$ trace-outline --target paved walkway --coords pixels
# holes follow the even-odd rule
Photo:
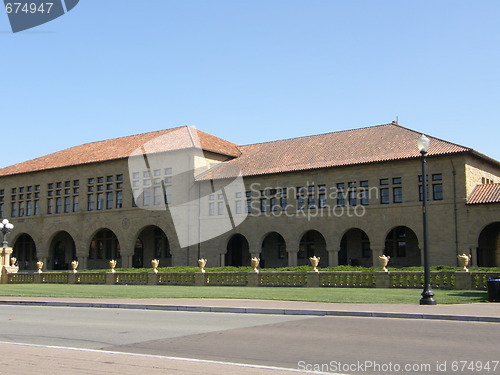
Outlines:
[[[414,319],[426,319],[464,321],[474,321],[500,323],[500,303],[479,303],[473,304],[428,306],[397,304],[347,304],[259,300],[225,299],[108,299],[74,298],[22,297],[0,297],[0,304],[12,304],[58,306],[108,308],[148,309],[174,311],[220,312],[233,313],[274,314],[296,315],[341,316],[391,318]]]

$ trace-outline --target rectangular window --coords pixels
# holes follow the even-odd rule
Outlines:
[[[402,203],[403,201],[402,191],[402,187],[394,187],[393,190],[393,202],[396,203]]]
[[[56,214],[60,214],[62,211],[62,199],[63,198],[59,197],[57,198],[56,199]]]
[[[4,205],[2,202],[0,205],[0,218],[3,218],[4,216]]]
[[[49,198],[47,202],[47,214],[52,214],[53,212],[53,207],[54,201],[53,203],[53,198]]]
[[[432,177],[432,181],[442,181],[442,174],[433,174]]]
[[[261,199],[260,202],[260,212],[264,212],[263,213],[267,212],[267,199]]]
[[[383,204],[389,204],[389,189],[387,188],[383,188],[381,189],[380,190],[380,203]]]
[[[144,189],[143,192],[143,206],[149,206],[151,202],[151,190],[149,189]]]
[[[19,217],[23,217],[24,215],[24,202],[19,202],[19,208],[18,213],[19,211]]]
[[[309,195],[308,198],[308,208],[311,209],[315,209],[316,207],[315,200],[315,196],[313,195]]]
[[[29,200],[26,204],[26,216],[32,216],[33,212],[33,203],[30,201]]]
[[[38,215],[40,212],[40,207],[39,200],[35,200],[34,203],[34,215]]]
[[[78,212],[79,208],[79,196],[77,195],[73,197],[73,212]]]
[[[320,193],[318,197],[319,207],[320,208],[325,208],[327,205],[326,198],[326,194],[324,193]]]
[[[272,212],[274,212],[278,211],[279,205],[277,203],[277,199],[276,197],[272,197],[270,200],[270,203]]]
[[[242,202],[241,200],[237,200],[236,202],[235,200],[235,213],[238,214],[242,214]]]
[[[380,179],[380,185],[383,186],[389,185],[389,179],[387,178],[383,178],[385,179]]]
[[[113,208],[114,198],[114,193],[112,192],[107,192],[106,195],[106,209],[111,209]]]
[[[344,205],[345,207],[345,196],[343,191],[339,191],[337,194],[337,206],[343,207]]]
[[[400,177],[395,177],[397,178],[393,178],[393,184],[397,185],[402,184],[402,178]]]
[[[71,209],[71,201],[70,197],[65,197],[64,200],[64,211],[65,213],[69,213]]]
[[[365,206],[369,205],[369,191],[367,190],[362,190],[360,193],[360,203]]]
[[[209,216],[215,216],[215,203],[213,202],[209,202]]]
[[[349,206],[356,206],[357,204],[357,196],[356,191],[350,190],[349,193]]]
[[[224,215],[224,203],[223,201],[219,201],[217,206],[218,211],[218,215],[220,216]]]
[[[103,193],[99,193],[98,195],[97,193],[97,210],[103,210],[104,208],[104,195]]]
[[[443,200],[443,185],[441,184],[433,184],[433,200]]]
[[[164,196],[162,187],[155,187],[154,190],[154,199],[153,197],[154,202],[153,202],[155,206],[158,206],[164,204]]]
[[[121,191],[117,191],[116,200],[116,208],[122,208],[123,204],[123,192]]]

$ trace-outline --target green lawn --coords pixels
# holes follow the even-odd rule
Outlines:
[[[259,287],[187,286],[157,286],[135,285],[79,285],[57,284],[2,284],[0,288],[0,296],[18,296],[92,298],[212,298],[276,300],[343,303],[375,303],[398,304],[418,304],[420,297],[421,290],[411,289],[383,289],[353,288],[298,288],[276,287]],[[438,304],[463,304],[481,302],[487,302],[488,298],[487,292],[477,291],[434,290]]]

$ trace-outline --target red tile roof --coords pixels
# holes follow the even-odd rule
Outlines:
[[[500,203],[500,183],[493,183],[489,184],[477,185],[469,196],[467,200],[467,204],[479,204],[496,203]]]
[[[240,147],[242,156],[222,164],[198,177],[198,180],[232,178],[239,173],[243,176],[251,176],[325,168],[415,158],[420,156],[416,143],[422,134],[393,123],[389,124],[291,139],[249,145]],[[473,150],[435,138],[430,137],[429,156],[469,152]]]
[[[124,137],[81,145],[18,164],[0,169],[0,176],[10,175],[86,164],[126,158],[135,150],[147,144],[148,152],[170,151],[198,146],[204,150],[232,157],[240,156],[238,146],[222,139],[190,127],[182,127]]]

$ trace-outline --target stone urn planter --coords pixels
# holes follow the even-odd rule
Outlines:
[[[37,271],[35,272],[39,273],[42,273],[42,270],[44,263],[43,261],[37,261],[36,263]]]
[[[79,262],[75,260],[74,259],[71,263],[72,271],[73,273],[77,273],[77,268],[79,264]]]
[[[379,263],[382,268],[383,273],[384,272],[388,272],[387,267],[388,264],[390,259],[390,256],[383,255],[378,257],[379,259]]]
[[[207,263],[207,259],[201,258],[202,259],[198,259],[198,265],[200,269],[199,273],[205,273],[205,270],[204,269]]]
[[[17,258],[13,257],[11,257],[10,260],[10,266],[13,267],[14,267],[17,261]]]
[[[319,272],[317,268],[318,265],[320,260],[320,257],[319,257],[314,256],[309,258],[311,264],[313,268],[312,272]]]
[[[462,266],[462,272],[469,272],[468,268],[467,267],[471,258],[471,256],[469,253],[468,255],[464,253],[459,255],[458,256],[459,263],[461,268]]]
[[[160,261],[158,259],[154,259],[152,260],[151,261],[152,267],[153,269],[153,273],[158,273],[158,270],[157,269],[159,265]]]
[[[109,261],[110,271],[111,273],[115,273],[116,272],[115,270],[116,264],[117,266],[117,261],[115,260],[111,260]]]
[[[258,267],[260,262],[260,258],[254,257],[252,258],[251,259],[251,267],[253,268],[252,272],[255,273],[259,273]]]

